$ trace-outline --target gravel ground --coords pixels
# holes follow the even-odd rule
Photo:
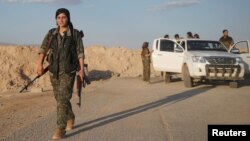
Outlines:
[[[117,78],[96,82],[84,89],[82,101],[83,103],[80,109],[76,104],[78,99],[74,95],[72,102],[76,117],[75,129],[67,133],[65,141],[161,141],[203,141],[207,140],[207,124],[250,124],[250,93],[250,80],[249,78],[241,82],[241,87],[236,89],[231,88],[225,83],[202,84],[193,88],[185,88],[182,81],[175,79],[171,84],[164,84],[161,78],[153,78],[150,84],[142,82],[140,78]],[[0,123],[1,127],[0,132],[0,141],[47,141],[51,140],[56,124],[55,100],[51,91],[50,92],[21,95],[17,94],[5,95],[1,95],[0,100]]]

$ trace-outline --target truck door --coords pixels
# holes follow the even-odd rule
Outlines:
[[[182,48],[173,41],[172,40],[164,39],[159,39],[157,43],[156,44],[158,45],[156,51],[153,52],[153,64],[155,69],[159,71],[174,72],[181,72],[181,68],[183,61],[183,52]],[[180,47],[178,49],[180,50],[176,51],[175,50],[176,46]]]
[[[161,40],[156,39],[155,41],[154,39],[153,46],[152,60],[153,68],[157,71],[162,71],[161,63],[160,63],[162,55],[159,48],[159,41]]]
[[[230,52],[234,52],[235,48],[236,49],[238,53],[242,58],[244,63],[245,69],[245,73],[250,73],[250,58],[249,45],[249,41],[240,41],[236,43],[231,47]]]
[[[176,55],[176,59],[175,62],[176,60],[175,64],[176,66],[174,70],[176,72],[182,73],[180,72],[182,72],[182,68],[184,60],[183,61],[184,57],[184,50],[183,46],[177,43],[175,43],[174,55],[175,54]]]

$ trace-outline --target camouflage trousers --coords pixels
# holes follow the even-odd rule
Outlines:
[[[58,79],[53,78],[53,76],[50,76],[50,78],[53,88],[54,96],[57,102],[57,125],[59,129],[65,130],[67,124],[67,120],[71,119],[75,119],[75,116],[73,112],[72,107],[70,100],[72,96],[74,83],[75,78],[75,74],[73,74],[70,76],[64,73],[62,74],[60,74]]]
[[[150,81],[150,64],[143,64],[143,81]]]

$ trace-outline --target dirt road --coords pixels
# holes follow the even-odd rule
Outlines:
[[[215,85],[213,84],[203,84],[190,89],[184,87],[182,81],[178,81],[168,84],[164,84],[161,78],[153,78],[151,84],[142,82],[140,78],[124,78],[122,79],[112,79],[100,82],[96,82],[85,89],[82,101],[83,103],[82,107],[78,108],[76,104],[78,99],[75,96],[72,100],[73,106],[76,116],[76,126],[73,131],[67,132],[67,137],[63,140],[68,141],[162,141],[203,141],[207,140],[207,124],[250,124],[250,86],[250,79],[245,80],[240,88],[233,89],[224,84]],[[51,92],[39,94],[31,94],[17,98],[16,96],[9,97],[1,96],[0,123],[1,127],[0,132],[2,141],[47,141],[51,140],[53,132],[56,127],[55,120],[55,102]],[[17,123],[22,121],[21,126]],[[13,114],[8,114],[11,110]],[[16,98],[20,100],[12,100]],[[16,107],[15,112],[12,111]],[[25,121],[26,117],[28,121]]]

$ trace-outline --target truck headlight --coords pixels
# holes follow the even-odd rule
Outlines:
[[[206,63],[206,59],[203,57],[197,56],[193,56],[192,58],[193,62],[204,63]]]
[[[236,57],[235,60],[236,58],[236,63],[242,63],[243,61],[241,57]]]

